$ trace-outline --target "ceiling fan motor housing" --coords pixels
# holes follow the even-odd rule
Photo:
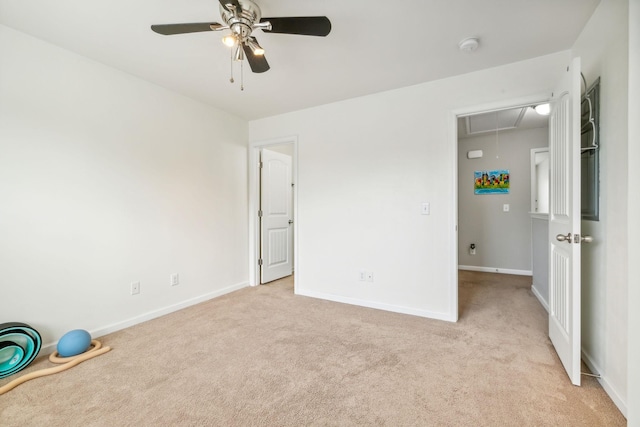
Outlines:
[[[234,8],[225,9],[221,3],[220,10],[221,17],[233,33],[238,37],[239,41],[244,42],[251,35],[255,23],[260,22],[261,16],[261,10],[253,1],[247,0],[238,0],[238,2],[241,6],[241,10],[234,10]]]

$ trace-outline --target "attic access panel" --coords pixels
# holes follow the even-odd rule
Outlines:
[[[517,128],[521,121],[528,107],[512,109],[483,113],[465,117],[467,134],[470,135]]]

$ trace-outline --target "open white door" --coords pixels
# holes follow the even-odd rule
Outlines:
[[[293,237],[292,232],[292,160],[290,156],[265,149],[261,149],[261,198],[260,202],[261,228],[261,269],[261,283],[266,283],[292,274]]]
[[[549,242],[549,336],[573,384],[580,385],[581,379],[580,367],[581,359],[581,318],[580,245],[581,241],[580,166],[580,58],[575,58],[556,87],[552,97],[551,113],[549,122],[550,178]]]

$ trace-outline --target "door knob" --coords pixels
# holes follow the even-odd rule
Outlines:
[[[291,224],[293,223],[293,220],[289,220],[288,223]]]
[[[588,235],[584,236],[584,235],[580,237],[580,242],[583,243],[589,243],[593,242],[593,237]]]
[[[565,241],[568,243],[572,243],[572,234],[570,233],[569,232],[566,236],[561,234],[559,234],[555,237],[559,241]]]

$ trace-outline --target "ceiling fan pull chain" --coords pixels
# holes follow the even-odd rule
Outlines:
[[[496,145],[496,159],[499,159],[499,131],[498,133],[499,124],[498,119],[499,111],[496,111],[496,137],[495,141]]]
[[[230,79],[230,83],[234,83],[233,72],[233,50],[230,50],[231,54],[230,61],[230,75],[231,75]]]
[[[245,90],[244,89],[243,78],[243,65],[244,61],[242,61],[240,62],[241,72],[241,91]]]

